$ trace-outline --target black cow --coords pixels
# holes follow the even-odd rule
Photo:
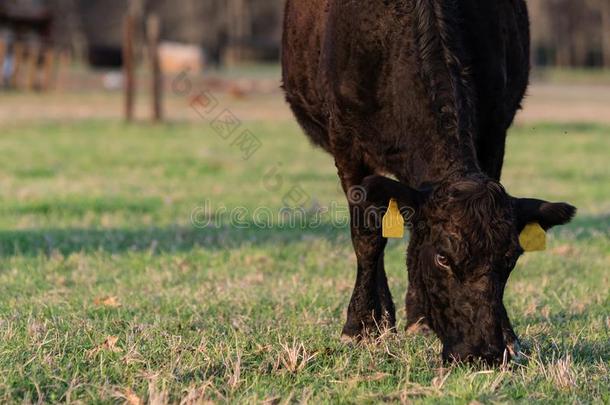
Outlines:
[[[350,201],[352,239],[357,259],[357,278],[342,335],[358,339],[381,328],[395,328],[395,310],[384,270],[383,253],[386,242],[378,226],[368,226],[362,205],[386,203],[391,196],[415,211],[407,257],[409,285],[406,301],[409,330],[430,327],[442,341],[444,360],[482,359],[493,364],[516,352],[518,344],[503,303],[504,287],[522,251],[518,237],[523,227],[537,221],[545,230],[570,221],[576,209],[568,204],[510,197],[499,183],[504,155],[506,134],[527,89],[529,74],[529,20],[524,0],[287,0],[283,44],[283,85],[289,105],[310,139],[333,155],[344,191],[348,194],[353,187],[364,187],[368,194],[366,203]],[[383,175],[393,175],[398,182]]]

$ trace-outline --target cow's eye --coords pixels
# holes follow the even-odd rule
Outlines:
[[[436,254],[435,258],[435,262],[437,266],[445,270],[451,270],[450,262],[447,256],[440,254]]]

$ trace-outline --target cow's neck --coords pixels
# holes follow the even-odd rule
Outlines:
[[[427,141],[435,146],[431,148],[422,147],[414,149],[408,159],[405,159],[404,176],[399,176],[400,180],[415,187],[420,187],[424,184],[436,184],[480,175],[482,172],[477,162],[476,153],[471,140],[467,138],[458,140],[449,139],[441,134]]]
[[[414,39],[418,50],[419,66],[419,75],[426,89],[435,128],[429,140],[437,146],[424,155],[427,161],[412,168],[417,182],[440,182],[481,173],[477,158],[475,145],[476,111],[474,91],[471,85],[471,78],[466,67],[469,63],[465,50],[461,46],[461,32],[454,13],[445,2],[438,0],[416,2],[414,17],[417,23],[413,25],[415,31]]]

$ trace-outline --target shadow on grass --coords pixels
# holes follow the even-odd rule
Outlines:
[[[562,354],[571,354],[575,363],[592,364],[601,361],[606,362],[610,361],[610,342],[607,328],[599,332],[605,335],[596,340],[589,340],[586,334],[580,335],[578,340],[572,344],[571,343],[573,336],[569,332],[570,338],[568,339],[563,329],[570,331],[576,329],[571,325],[580,324],[585,325],[591,322],[592,318],[600,317],[605,319],[605,307],[602,305],[591,305],[580,313],[573,313],[566,311],[557,311],[546,317],[540,314],[535,314],[527,316],[522,322],[527,325],[545,323],[552,325],[555,330],[552,337],[546,334],[539,336],[535,338],[541,346],[546,347],[542,353],[542,358],[546,361],[552,362],[556,360],[558,352]]]
[[[592,341],[580,340],[574,347],[572,351],[572,355],[575,362],[591,364],[601,360],[601,361],[606,362],[610,361],[610,343],[608,340],[602,341]]]
[[[586,338],[581,338],[572,346],[565,346],[561,345],[557,346],[556,343],[546,342],[540,352],[540,359],[546,364],[550,364],[555,363],[558,359],[567,355],[571,356],[572,360],[575,364],[592,365],[597,363],[610,361],[610,342],[607,340],[590,340]],[[531,355],[531,351],[528,347],[525,351],[526,354]]]
[[[577,215],[567,228],[562,228],[562,232],[576,233],[576,239],[582,240],[603,234],[610,236],[610,213],[593,216],[583,216]]]
[[[0,231],[0,257],[8,257],[16,255],[34,256],[40,254],[48,254],[57,251],[65,255],[76,252],[103,251],[113,253],[128,251],[141,251],[164,252],[187,251],[197,248],[214,249],[233,249],[245,245],[257,246],[266,245],[277,247],[307,239],[324,239],[338,243],[349,243],[349,230],[347,226],[336,226],[330,223],[323,223],[316,227],[294,228],[280,226],[261,228],[250,222],[241,228],[229,226],[213,227],[202,229],[186,226],[153,227],[136,229],[124,228],[90,228],[42,229],[10,230]],[[599,216],[579,216],[563,231],[575,235],[579,241],[609,233],[610,228],[610,214]]]
[[[171,252],[184,252],[199,248],[214,250],[222,250],[238,248],[242,246],[266,246],[276,248],[307,239],[324,239],[335,243],[348,243],[349,231],[346,227],[337,227],[330,224],[322,224],[316,228],[297,229],[281,227],[259,228],[252,224],[245,228],[238,228],[229,226],[201,229],[185,226],[172,226],[165,228],[156,227],[136,229],[94,229],[78,228],[56,229],[35,229],[8,231],[0,231],[0,257],[8,257],[18,255],[28,256],[45,255],[57,252],[67,255],[71,253],[101,251],[111,253],[117,253],[131,251],[149,251],[154,253]]]

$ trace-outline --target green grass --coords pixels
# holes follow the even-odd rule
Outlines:
[[[178,402],[185,398],[223,402],[316,403],[364,403],[418,401],[431,403],[510,402],[608,403],[610,399],[610,240],[610,173],[608,158],[610,128],[587,124],[564,126],[543,124],[511,131],[504,183],[512,194],[573,202],[581,210],[573,223],[551,233],[549,251],[523,257],[509,283],[506,300],[515,328],[529,352],[526,364],[507,370],[476,370],[465,366],[441,368],[439,343],[432,337],[389,336],[376,343],[348,348],[338,339],[355,276],[355,264],[347,229],[325,221],[315,229],[288,229],[277,222],[268,229],[257,229],[252,218],[246,218],[242,229],[234,228],[222,214],[217,227],[199,228],[191,224],[192,213],[209,201],[213,209],[243,207],[251,212],[262,205],[278,211],[287,192],[298,185],[309,195],[308,207],[337,205],[337,216],[344,219],[344,206],[331,158],[311,147],[292,122],[250,122],[245,125],[262,140],[262,148],[249,160],[243,161],[239,149],[215,135],[206,123],[153,126],[87,121],[63,125],[51,123],[3,124],[0,131],[0,269],[0,403],[30,401],[103,403],[130,400]],[[403,299],[406,290],[405,241],[391,241],[386,253],[390,283],[399,311],[401,332],[404,325]],[[270,188],[268,171],[278,164],[281,183]]]
[[[553,83],[576,84],[585,84],[606,85],[610,83],[610,69],[594,68],[568,68],[546,67],[538,67],[533,70],[533,75],[536,80],[544,81]]]

